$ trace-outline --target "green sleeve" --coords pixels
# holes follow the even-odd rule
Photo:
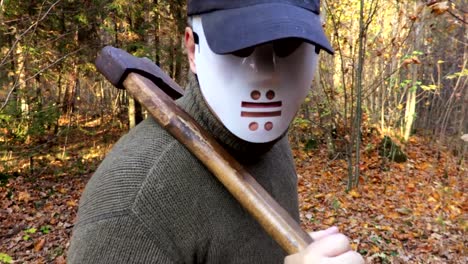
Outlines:
[[[70,264],[102,264],[107,263],[111,264],[128,263],[179,263],[170,259],[164,251],[157,243],[157,238],[151,236],[142,224],[131,213],[123,212],[121,216],[117,214],[103,220],[83,224],[75,227],[67,259]]]

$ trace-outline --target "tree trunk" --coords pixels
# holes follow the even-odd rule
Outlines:
[[[416,113],[416,100],[419,80],[418,67],[420,67],[416,64],[410,64],[409,68],[411,76],[411,88],[407,89],[406,102],[406,106],[404,119],[403,134],[404,141],[408,141],[411,134],[412,129]],[[423,29],[424,24],[421,21],[416,24],[413,34],[414,51],[420,51],[422,46],[423,34],[424,34]],[[418,5],[416,2],[414,10],[417,14]]]
[[[136,121],[135,114],[136,112],[135,101],[133,98],[129,97],[128,104],[128,117],[129,127],[130,129],[136,126]]]
[[[413,77],[413,85],[414,86],[409,89],[408,90],[406,104],[406,108],[404,120],[405,120],[404,135],[404,141],[408,141],[409,137],[410,137],[416,111],[416,97],[417,87],[415,83],[415,77],[417,70],[415,65],[412,65]]]
[[[26,64],[25,59],[26,61],[25,54],[22,44],[19,41],[16,46],[15,56],[16,64],[15,70],[15,74],[17,78],[14,84],[16,87],[15,89],[16,99],[18,103],[21,116],[24,118],[29,114],[29,107],[28,103],[26,99],[26,70],[25,66]]]
[[[348,179],[348,190],[354,187],[357,187],[359,182],[360,172],[359,163],[360,165],[360,156],[361,134],[362,112],[362,80],[364,61],[364,45],[365,39],[364,14],[364,0],[360,0],[360,7],[359,30],[359,37],[358,42],[359,46],[358,57],[358,63],[356,73],[356,82],[355,82],[357,90],[356,91],[356,112],[354,125],[354,129],[355,155],[354,170],[354,174],[350,174],[351,178]]]
[[[140,103],[130,96],[128,98],[128,113],[129,127],[130,129],[134,127],[138,124],[143,120],[142,107]]]
[[[155,29],[154,41],[155,57],[155,63],[160,67],[161,53],[160,32],[160,7],[158,3],[158,0],[154,0],[153,3],[156,8],[157,8],[155,14],[154,22],[153,22]]]

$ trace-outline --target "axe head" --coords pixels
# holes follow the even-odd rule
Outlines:
[[[95,63],[98,70],[101,73],[116,87],[120,89],[124,89],[123,84],[124,81],[130,73],[136,73],[150,80],[174,100],[179,98],[183,95],[183,91],[178,84],[158,67],[157,65],[147,58],[139,58],[132,55],[123,50],[109,46],[105,46],[99,53]]]

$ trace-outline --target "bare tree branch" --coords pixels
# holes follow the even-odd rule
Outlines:
[[[76,50],[63,56],[47,66],[38,71],[33,75],[26,79],[25,82],[26,82],[34,78],[46,70],[50,68],[59,62],[70,56],[79,52],[85,48],[80,48]],[[2,111],[8,102],[9,99],[14,90],[19,86],[19,84],[15,84],[10,90],[5,100],[0,108],[0,111]]]
[[[49,13],[61,0],[57,0],[56,2],[52,4],[49,8],[42,16],[42,17],[39,15],[38,19],[31,25],[22,33],[18,36],[13,44],[5,56],[0,63],[0,67],[4,65],[6,60],[11,54],[15,48],[18,43],[23,37],[25,35],[30,31],[35,28],[36,28],[39,23],[40,22],[46,18]]]

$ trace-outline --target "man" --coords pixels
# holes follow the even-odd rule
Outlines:
[[[314,234],[316,241],[303,252],[289,256],[273,241],[206,168],[176,140],[149,118],[133,129],[118,142],[92,177],[83,194],[68,256],[69,263],[334,263],[363,263],[362,257],[350,249],[349,240],[334,227]],[[272,1],[268,0],[191,0],[188,5],[191,27],[186,28],[185,41],[190,65],[189,84],[183,97],[177,103],[215,137],[298,222],[299,220],[295,169],[286,134],[289,125],[308,91],[317,63],[318,53],[321,49],[331,53],[332,49],[322,30],[318,14],[319,0]]]

